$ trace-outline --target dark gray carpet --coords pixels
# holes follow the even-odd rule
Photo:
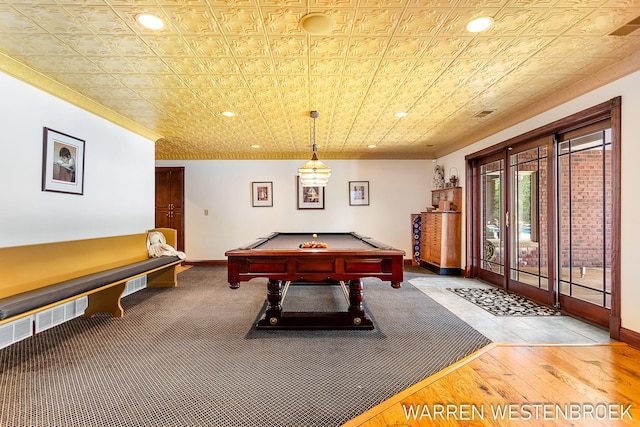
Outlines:
[[[498,288],[449,288],[449,290],[482,308],[496,316],[552,316],[561,315],[560,311],[550,307],[538,303],[523,296],[508,292]]]
[[[252,325],[263,308],[266,294],[266,280],[254,280],[233,291],[227,287],[225,267],[194,267],[179,274],[179,287],[170,289],[145,289],[124,299],[125,318],[115,319],[106,315],[90,319],[78,318],[0,351],[0,426],[287,426],[338,426],[397,393],[488,344],[489,340],[408,283],[401,289],[392,289],[388,283],[372,279],[365,281],[366,309],[376,326],[375,331],[254,331]],[[290,288],[285,307],[327,301],[347,305],[338,287],[330,287],[325,296],[315,298],[311,289]]]

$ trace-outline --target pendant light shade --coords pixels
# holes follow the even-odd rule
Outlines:
[[[317,153],[315,120],[320,114],[316,111],[311,111],[310,116],[314,119],[313,134],[313,152],[312,159],[304,165],[298,169],[298,175],[300,179],[302,187],[309,186],[319,186],[323,187],[327,184],[332,171],[330,167],[318,160]]]

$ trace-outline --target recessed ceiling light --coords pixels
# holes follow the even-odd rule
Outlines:
[[[404,117],[408,116],[408,113],[406,112],[399,112],[395,113],[395,116],[398,117]]]
[[[160,18],[155,15],[151,14],[140,14],[135,17],[138,23],[146,28],[154,30],[158,30],[164,28],[164,23]]]
[[[367,146],[369,147],[367,148],[372,149],[377,147],[377,145],[373,144],[371,144]]]
[[[228,117],[234,117],[235,115],[235,113],[230,111],[226,111],[222,112],[222,115]]]
[[[472,32],[481,32],[486,30],[493,25],[494,21],[491,17],[479,17],[469,22],[466,27],[467,31]]]

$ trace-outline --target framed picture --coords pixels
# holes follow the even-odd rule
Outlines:
[[[349,204],[352,206],[358,206],[369,205],[369,181],[349,181],[349,196],[350,200]]]
[[[272,182],[252,182],[252,203],[253,207],[273,207],[273,186]]]
[[[43,160],[42,183],[42,191],[48,191],[83,195],[85,141],[71,136],[45,127],[43,134]]]
[[[297,209],[324,209],[325,199],[324,187],[320,186],[315,186],[303,187],[298,176],[296,177],[297,185]]]

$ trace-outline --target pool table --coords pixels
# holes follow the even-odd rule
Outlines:
[[[369,277],[391,282],[392,288],[400,288],[403,277],[404,252],[354,232],[334,233],[287,233],[277,232],[236,249],[227,251],[229,284],[232,289],[238,289],[241,281],[248,281],[254,278],[268,278],[267,297],[268,305],[265,316],[256,326],[261,329],[374,329],[373,324],[365,315],[363,308],[364,297],[362,279]],[[341,285],[349,305],[348,312],[287,312],[283,310],[282,303],[290,284],[298,284]],[[324,243],[327,247],[300,248],[301,243]]]

